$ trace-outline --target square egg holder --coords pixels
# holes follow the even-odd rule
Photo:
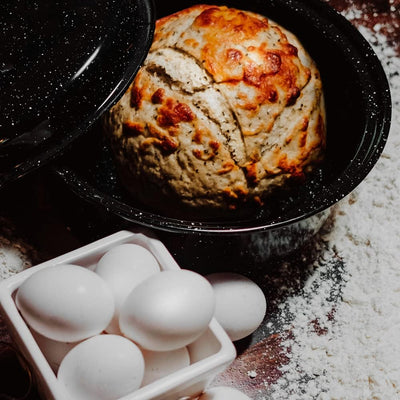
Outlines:
[[[79,265],[93,270],[101,256],[115,246],[125,243],[133,243],[143,246],[153,254],[159,263],[161,270],[174,270],[181,269],[166,248],[160,241],[140,233],[134,233],[127,231],[121,231],[28,269],[0,283],[0,311],[12,337],[19,350],[28,363],[34,375],[39,392],[45,399],[72,400],[63,386],[58,380],[54,372],[40,349],[27,325],[18,310],[15,303],[15,294],[20,285],[30,276],[39,270],[60,264],[66,263]],[[142,387],[121,399],[126,400],[173,400],[194,398],[204,390],[218,373],[222,372],[234,360],[236,353],[235,347],[219,323],[213,318],[204,334],[188,347],[191,358],[190,365]]]

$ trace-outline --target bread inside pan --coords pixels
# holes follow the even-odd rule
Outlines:
[[[382,133],[386,128],[386,118],[389,105],[386,91],[387,85],[381,68],[372,51],[356,30],[327,6],[313,0],[288,2],[284,1],[265,2],[261,1],[250,1],[246,3],[246,9],[258,12],[269,17],[295,33],[317,64],[320,71],[324,88],[327,112],[327,145],[325,161],[304,184],[281,192],[267,207],[256,210],[250,208],[245,216],[222,217],[217,215],[207,218],[203,216],[183,215],[178,216],[173,213],[161,216],[188,220],[214,221],[222,226],[229,226],[230,221],[241,219],[244,223],[270,225],[298,218],[329,206],[351,191],[369,171],[383,146]],[[63,161],[77,176],[81,185],[88,185],[88,191],[98,198],[110,197],[121,203],[134,207],[138,210],[150,211],[145,204],[136,204],[121,186],[113,163],[111,154],[98,127],[94,126],[92,130],[75,145],[73,149]],[[169,4],[157,2],[157,17],[168,14],[184,7],[191,6],[191,2]],[[244,4],[235,1],[223,2],[229,6],[238,8]],[[71,186],[77,185],[77,181],[71,182]],[[115,213],[120,212],[116,206]],[[101,202],[108,202],[103,198]],[[161,215],[155,212],[154,216]]]

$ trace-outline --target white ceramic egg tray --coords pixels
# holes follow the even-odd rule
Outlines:
[[[148,249],[157,259],[162,270],[173,270],[181,269],[166,248],[160,241],[140,233],[134,233],[127,231],[121,231],[90,244],[28,269],[0,283],[0,310],[11,335],[19,350],[28,363],[35,377],[39,392],[44,399],[71,400],[63,386],[59,381],[33,337],[31,332],[18,310],[15,303],[15,294],[20,285],[32,274],[41,269],[60,264],[70,263],[79,265],[86,268],[93,269],[101,256],[113,247],[125,243],[135,243]],[[224,370],[234,359],[236,355],[236,350],[230,339],[217,321],[213,318],[206,332],[195,342],[191,345],[195,358],[190,365],[161,379],[151,383],[120,399],[121,400],[173,400],[193,398],[205,389],[218,373]]]

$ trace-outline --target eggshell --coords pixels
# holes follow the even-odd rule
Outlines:
[[[206,390],[197,400],[252,400],[248,396],[236,389],[229,387],[221,386],[217,386],[219,387],[214,387]]]
[[[164,352],[157,352],[146,350],[142,350],[145,363],[145,371],[142,386],[146,385],[182,369],[190,365],[189,353],[186,347]]]
[[[188,270],[167,270],[154,275],[144,281],[133,289],[122,306],[120,316],[120,327],[123,334],[135,341],[142,347],[148,350],[159,351],[167,351],[183,347],[197,339],[206,329],[213,316],[215,305],[214,292],[209,282],[199,274]]]
[[[61,362],[67,353],[80,342],[62,342],[53,340],[46,337],[32,330],[32,334],[40,349],[54,372],[57,372]]]
[[[232,341],[237,341],[249,335],[255,331],[261,323],[265,315],[266,309],[266,300],[264,294],[258,285],[246,277],[239,274],[231,273],[216,273],[206,276],[214,289],[216,300],[215,318],[225,330]]]
[[[92,337],[75,346],[65,357],[61,363],[58,373],[58,378],[65,387],[71,399],[78,400],[105,400],[116,399],[126,395],[138,389],[142,381],[144,373],[144,360],[141,351],[134,343],[119,335],[105,334]]]
[[[127,243],[116,246],[103,255],[97,264],[95,272],[103,278],[109,286],[114,296],[115,304],[115,310],[113,318],[110,324],[106,329],[106,332],[120,334],[119,323],[118,324],[120,309],[122,304],[132,289],[144,280],[155,273],[160,272],[160,268],[158,262],[151,252],[142,246],[130,243]]]
[[[92,271],[76,265],[64,264],[46,268],[36,272],[26,279],[19,288],[16,295],[16,304],[29,326],[44,336],[57,341],[76,342],[97,334],[104,330],[109,323],[114,313],[114,300],[111,292],[104,280]]]
[[[193,364],[217,353],[221,349],[221,345],[219,341],[215,337],[215,336],[210,329],[207,329],[201,336],[187,346],[190,358],[190,363]]]

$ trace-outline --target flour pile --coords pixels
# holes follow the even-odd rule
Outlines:
[[[23,240],[16,235],[15,230],[11,225],[10,221],[0,216],[0,281],[8,278],[28,268],[32,265],[32,256],[33,250],[31,246],[26,244]]]
[[[360,186],[337,206],[334,227],[324,238],[331,248],[325,258],[338,257],[343,260],[343,269],[334,272],[341,276],[339,280],[325,278],[339,265],[332,265],[328,262],[313,271],[300,295],[289,298],[280,307],[281,318],[287,322],[286,328],[292,335],[281,344],[289,355],[289,363],[282,367],[283,376],[270,388],[269,395],[261,399],[285,400],[319,399],[385,400],[400,398],[400,164],[400,59],[387,43],[385,36],[361,26],[360,31],[369,40],[381,61],[390,81],[393,105],[392,124],[388,142],[380,159],[374,169]],[[288,321],[288,314],[294,317]]]

